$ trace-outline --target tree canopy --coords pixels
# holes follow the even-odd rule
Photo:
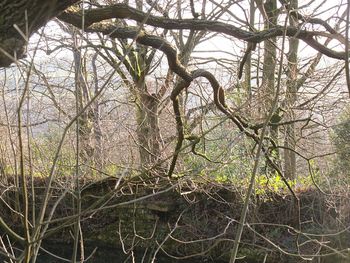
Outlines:
[[[66,227],[72,227],[74,245],[72,263],[77,261],[79,247],[78,242],[83,240],[81,222],[95,216],[97,212],[124,204],[139,204],[158,216],[155,225],[163,219],[174,226],[161,243],[155,236],[156,254],[177,229],[187,208],[175,216],[167,216],[177,204],[173,199],[164,205],[158,200],[147,205],[144,201],[174,190],[185,199],[198,189],[205,193],[214,183],[215,201],[224,206],[225,214],[219,208],[212,221],[204,219],[207,227],[218,218],[223,220],[218,232],[192,232],[183,244],[204,244],[200,253],[207,254],[221,242],[234,241],[230,262],[235,262],[244,227],[254,231],[254,238],[264,236],[246,222],[261,224],[257,215],[247,219],[249,207],[268,191],[265,201],[270,203],[271,196],[289,194],[292,200],[290,217],[295,222],[278,225],[295,241],[296,247],[286,244],[284,250],[272,243],[273,235],[261,238],[259,246],[288,255],[307,257],[299,249],[300,243],[311,243],[318,256],[328,255],[328,249],[345,257],[344,246],[333,243],[327,246],[328,236],[319,238],[319,228],[312,228],[320,222],[307,219],[309,229],[303,226],[299,193],[311,185],[326,197],[339,198],[331,189],[324,190],[325,185],[332,187],[327,157],[339,153],[340,159],[348,154],[340,149],[348,142],[345,121],[334,128],[332,145],[330,129],[344,106],[346,88],[350,93],[349,46],[349,4],[342,0],[331,4],[326,1],[270,0],[203,0],[2,0],[0,4],[0,104],[0,138],[4,138],[4,146],[0,148],[0,182],[4,178],[4,193],[10,192],[3,203],[9,214],[21,222],[23,231],[17,234],[9,217],[0,216],[0,228],[13,240],[21,245],[20,253],[8,253],[6,246],[0,247],[0,253],[17,261],[34,262],[46,237]],[[84,196],[101,179],[104,193],[86,205]],[[237,192],[244,191],[238,215],[231,215]],[[66,217],[58,213],[67,195],[73,200]],[[346,164],[340,160],[335,178],[342,178]],[[35,184],[43,178],[45,182],[44,191]],[[333,199],[335,211],[344,202]],[[88,187],[82,184],[84,179],[93,181]],[[134,239],[140,238],[133,224]],[[339,233],[348,232],[340,223]],[[298,238],[301,232],[306,238],[307,242]],[[137,193],[139,185],[147,189]],[[347,214],[338,222],[347,222]],[[120,232],[120,241],[125,240]]]
[[[224,34],[252,44],[258,43],[277,36],[295,37],[302,40],[313,48],[330,57],[343,60],[347,59],[347,51],[336,51],[319,42],[316,37],[327,37],[336,40],[345,45],[345,37],[332,28],[327,22],[319,18],[310,19],[300,14],[295,10],[287,11],[294,17],[300,21],[299,26],[291,26],[275,25],[267,29],[259,31],[244,30],[228,22],[210,21],[203,18],[199,19],[195,12],[195,18],[189,19],[172,19],[167,16],[158,16],[152,15],[152,9],[156,9],[157,2],[152,3],[149,12],[144,12],[128,5],[120,3],[107,5],[97,4],[92,8],[85,10],[73,4],[78,0],[50,1],[28,0],[15,0],[11,1],[2,1],[0,8],[6,11],[1,13],[0,27],[1,37],[0,42],[1,48],[8,53],[0,56],[0,66],[7,66],[12,62],[8,55],[13,56],[15,52],[18,59],[24,55],[24,46],[26,42],[26,36],[30,36],[51,19],[57,16],[61,20],[89,32],[98,32],[118,38],[135,38],[139,43],[160,49],[169,56],[169,63],[176,72],[174,50],[170,48],[164,39],[150,35],[141,28],[124,27],[120,24],[116,25],[111,19],[129,19],[158,28],[178,30],[183,29],[215,32]],[[305,30],[305,24],[318,25],[323,26],[317,30]],[[288,1],[280,1],[282,5],[288,9]]]

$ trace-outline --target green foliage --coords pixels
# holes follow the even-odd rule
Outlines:
[[[350,167],[350,107],[347,107],[341,115],[339,119],[338,124],[333,128],[333,132],[331,136],[334,145],[336,149],[337,155],[335,162],[335,172],[347,175],[349,175]]]
[[[210,159],[217,162],[211,162],[204,158],[194,154],[189,150],[183,155],[184,165],[184,175],[191,175],[194,180],[199,177],[203,177],[208,180],[223,184],[230,184],[244,191],[248,187],[254,162],[251,151],[253,146],[249,140],[237,139],[239,135],[223,126],[223,129],[218,128],[205,135],[205,139],[202,137],[196,145],[196,150],[203,152]],[[266,171],[267,164],[265,159],[261,158],[260,166],[255,181],[254,194],[268,198],[269,194],[273,193],[282,194],[290,194],[289,189],[282,177],[276,172],[272,170]],[[311,159],[310,164],[310,169],[313,175],[305,176],[300,176],[293,180],[287,180],[288,185],[296,192],[308,190],[314,187],[314,181],[320,185],[320,177],[319,170],[315,162]],[[275,159],[279,159],[279,154],[277,150],[272,150],[270,154],[270,158]],[[196,138],[189,137],[191,140]]]
[[[258,195],[266,194],[266,191],[269,191],[278,192],[287,190],[287,187],[279,175],[269,176],[269,177],[265,175],[260,175],[256,177],[255,182],[255,193]]]
[[[104,168],[104,173],[111,175],[115,175],[119,172],[117,171],[120,171],[120,167],[118,165],[112,164],[108,164],[110,165],[106,165]]]
[[[281,176],[276,173],[273,175],[268,176],[264,175],[258,175],[255,180],[255,194],[260,196],[265,195],[272,192],[280,194],[284,194],[289,193],[289,189],[284,181]],[[301,176],[293,180],[287,179],[288,184],[295,192],[299,192],[307,190],[314,186],[313,181],[311,175],[307,176]]]
[[[243,190],[249,185],[251,170],[252,160],[237,159],[231,163],[224,165],[217,165],[217,168],[212,167],[210,169],[210,164],[206,161],[200,160],[196,157],[192,157],[186,158],[186,165],[193,168],[191,171],[194,179],[198,177],[204,177],[221,184],[228,184],[236,186],[239,189]],[[289,189],[282,177],[276,172],[272,174],[260,174],[256,176],[255,181],[254,194],[267,199],[270,193],[285,194],[289,194]],[[291,188],[296,192],[301,192],[314,187],[314,184],[311,175],[307,176],[300,176],[293,180],[286,180]],[[320,178],[317,168],[313,162],[310,163],[314,179],[318,184]]]

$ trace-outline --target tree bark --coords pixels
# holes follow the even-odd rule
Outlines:
[[[137,130],[137,134],[139,146],[140,163],[143,170],[148,170],[152,168],[152,172],[159,173],[158,168],[162,167],[159,162],[161,158],[161,148],[162,142],[159,125],[158,118],[158,110],[159,100],[155,93],[149,94],[145,88],[143,83],[139,81],[136,85],[139,92],[138,95],[138,104],[136,108],[136,118],[138,127]]]
[[[100,100],[96,99],[93,104],[93,116],[94,136],[95,142],[94,146],[95,146],[94,162],[97,169],[102,169],[105,163],[104,162],[103,140],[103,136],[101,124],[101,117]],[[99,91],[99,85],[98,74],[97,70],[96,61],[98,54],[97,52],[93,57],[92,60],[92,64],[94,83],[94,94],[97,94]]]
[[[288,117],[288,121],[295,121],[295,115],[292,107],[295,102],[297,98],[297,87],[298,69],[297,65],[299,40],[296,38],[290,38],[289,41],[288,63],[287,78],[287,83],[286,98],[284,107],[286,108],[286,116]],[[295,124],[293,123],[285,126],[284,147],[285,147],[284,154],[284,171],[286,178],[290,179],[294,179],[296,176],[296,156],[294,151],[296,146],[295,129]],[[288,7],[289,10],[297,10],[298,6],[298,0],[291,0]],[[291,26],[296,26],[298,22],[293,15],[289,17],[289,22]]]
[[[79,0],[1,0],[0,3],[0,60],[0,67],[7,67],[17,59],[22,58],[25,54],[25,46],[30,36],[41,27],[45,25],[48,21],[59,14],[64,10],[78,1]]]
[[[262,114],[269,112],[272,106],[275,92],[275,81],[276,59],[276,38],[274,37],[264,41],[264,47],[263,70],[262,86],[263,100],[263,104],[264,106]],[[265,18],[264,23],[265,29],[267,30],[276,26],[277,22],[277,0],[268,0],[263,4]],[[269,130],[269,134],[272,139],[278,144],[278,126],[271,126]],[[279,158],[277,149],[273,149],[272,159],[276,162]],[[267,166],[267,172],[272,172],[275,170],[271,167]]]
[[[247,56],[247,58],[245,64],[245,70],[244,68],[245,74],[244,84],[247,94],[247,96],[250,102],[252,95],[252,85],[251,87],[252,76],[251,71],[252,73],[252,63],[251,54],[250,52]],[[251,1],[250,4],[250,11],[249,22],[254,28],[255,20],[255,5],[254,1]]]
[[[89,108],[79,116],[77,120],[79,141],[79,156],[84,164],[91,161],[94,154],[94,148],[92,143],[93,125],[94,113],[92,108]],[[75,75],[75,88],[76,86],[75,94],[77,102],[76,105],[77,109],[76,112],[80,112],[88,102],[90,99],[90,92],[83,75],[84,67],[82,62],[82,58],[80,50],[75,46],[73,50],[74,63]]]

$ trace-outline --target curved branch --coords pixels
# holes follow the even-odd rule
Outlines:
[[[173,109],[175,114],[176,126],[178,134],[177,141],[177,142],[173,156],[167,175],[171,177],[174,171],[178,157],[179,154],[181,150],[184,139],[184,134],[183,123],[181,115],[180,107],[178,99],[178,95],[179,95],[181,91],[189,86],[191,82],[180,81],[176,87],[172,92],[170,97],[173,103]]]
[[[168,173],[169,177],[173,173],[180,150],[181,150],[184,139],[184,131],[181,113],[177,97],[184,89],[188,87],[195,78],[202,77],[206,78],[210,83],[212,87],[214,96],[214,103],[218,109],[234,122],[240,131],[245,133],[249,137],[253,139],[257,143],[260,141],[256,130],[251,130],[251,126],[239,116],[237,115],[226,105],[224,91],[214,75],[208,71],[200,69],[190,72],[182,65],[178,57],[177,50],[168,42],[162,37],[151,35],[142,30],[137,27],[119,27],[112,23],[96,23],[85,29],[86,32],[99,32],[112,38],[131,39],[135,39],[136,42],[143,45],[149,46],[162,51],[166,55],[169,66],[171,70],[183,79],[173,90],[170,97],[173,103],[173,107],[175,115],[178,138],[173,157]],[[273,148],[277,147],[272,139],[266,137],[267,141],[271,143]]]
[[[277,26],[273,28],[256,32],[247,31],[233,25],[217,21],[213,21],[200,19],[173,19],[151,15],[126,5],[127,4],[116,4],[108,6],[89,10],[84,10],[84,14],[85,28],[93,27],[95,23],[110,19],[130,19],[139,22],[143,22],[147,25],[167,29],[179,30],[183,29],[203,31],[208,31],[220,33],[253,43],[259,43],[263,41],[274,37],[283,36],[284,32],[288,37],[295,37],[302,40],[309,45],[327,56],[337,59],[344,60],[346,59],[345,52],[335,51],[316,41],[314,38],[318,36],[329,37],[339,40],[339,33],[335,34],[316,31],[303,30],[296,27],[289,27]],[[70,8],[57,17],[63,21],[78,27],[82,27],[82,10]]]
[[[259,43],[267,39],[283,35],[284,27],[280,26],[258,32],[247,31],[233,25],[222,22],[202,19],[173,19],[151,15],[131,7],[125,4],[117,4],[95,8],[87,10],[81,10],[77,7],[73,6],[79,0],[62,0],[58,1],[32,0],[3,0],[0,4],[0,8],[5,11],[0,14],[0,67],[4,67],[8,66],[17,59],[21,58],[25,56],[25,47],[27,39],[38,29],[43,26],[51,19],[56,16],[61,20],[80,28],[87,28],[100,21],[111,19],[129,19],[152,26],[166,29],[183,30],[183,29],[221,33],[241,40],[253,43]],[[315,40],[314,37],[318,36],[329,37],[344,44],[345,37],[331,29],[327,23],[317,18],[307,19],[294,12],[294,16],[303,21],[320,24],[326,28],[327,32],[317,31],[309,31],[294,27],[287,27],[286,32],[286,36],[299,38],[320,52],[330,57],[341,60],[346,60],[346,52],[336,51],[328,48]],[[62,13],[61,12],[69,6],[71,7]],[[84,12],[84,20],[82,18]]]
[[[256,43],[253,43],[249,42],[245,53],[240,63],[238,75],[238,79],[241,79],[243,74],[244,66],[248,58],[251,53],[251,51],[255,50],[256,48]]]
[[[345,44],[346,40],[346,38],[339,33],[338,33],[336,29],[335,29],[328,23],[326,21],[319,18],[317,18],[305,16],[298,12],[297,10],[290,7],[290,3],[287,2],[289,1],[284,0],[280,0],[281,5],[285,5],[287,10],[291,10],[289,14],[294,18],[303,22],[304,23],[308,23],[312,24],[319,25],[323,26],[326,30],[341,42],[344,44]]]

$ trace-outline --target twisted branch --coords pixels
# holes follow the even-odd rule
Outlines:
[[[309,45],[320,52],[328,56],[336,59],[345,60],[346,56],[345,52],[335,51],[316,41],[314,37],[320,36],[325,37],[329,37],[343,42],[338,33],[331,31],[326,32],[320,31],[310,31],[301,29],[297,27],[287,27],[279,26],[269,29],[255,32],[247,31],[233,25],[217,21],[212,21],[201,19],[173,19],[151,15],[131,7],[125,4],[117,4],[88,10],[84,10],[84,20],[82,19],[83,11],[78,9],[72,8],[67,10],[57,17],[63,21],[78,27],[82,27],[82,21],[85,21],[84,27],[87,28],[98,22],[110,19],[130,19],[139,22],[143,22],[147,25],[165,29],[182,30],[184,29],[202,31],[209,31],[218,33],[222,33],[229,36],[256,44],[271,38],[281,36],[285,33],[287,37],[295,37],[302,40]]]

